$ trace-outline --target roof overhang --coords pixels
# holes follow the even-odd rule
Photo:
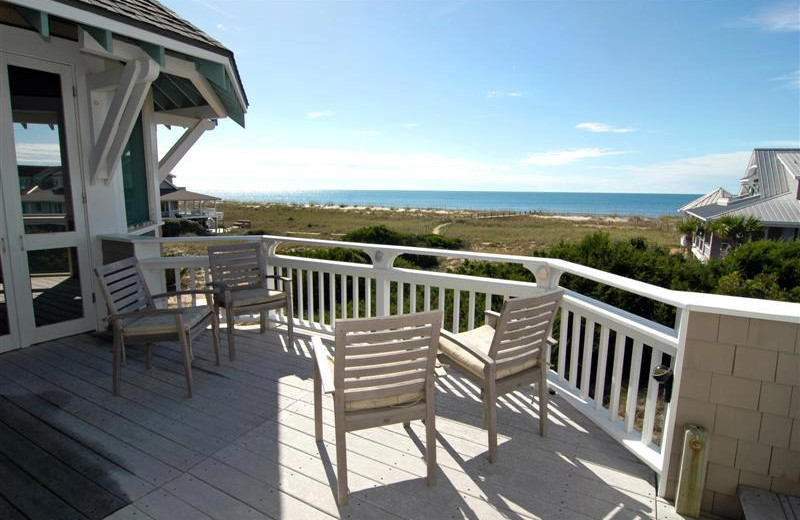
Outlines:
[[[5,0],[27,12],[26,17],[43,36],[49,36],[48,16],[55,16],[77,23],[83,52],[123,61],[138,59],[143,55],[157,62],[162,68],[163,73],[189,79],[187,76],[200,78],[189,83],[183,82],[175,89],[175,82],[166,77],[153,84],[161,90],[172,89],[181,92],[184,100],[201,96],[212,109],[212,113],[198,114],[186,111],[186,107],[160,107],[179,111],[177,115],[212,117],[229,117],[243,126],[247,100],[233,56],[229,50],[177,35],[100,8],[94,9],[82,2],[46,0]],[[162,102],[170,96],[160,96]]]

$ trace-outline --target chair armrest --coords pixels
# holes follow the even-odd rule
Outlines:
[[[173,315],[182,314],[186,308],[172,308],[170,309],[147,309],[128,312],[111,314],[105,318],[110,322],[131,318],[155,315]]]
[[[477,358],[482,362],[487,365],[492,365],[496,362],[490,358],[485,354],[459,340],[457,336],[448,331],[442,329],[440,332],[440,336],[442,336],[448,340],[456,344],[465,350],[470,354]]]
[[[180,291],[174,291],[156,294],[151,296],[152,299],[157,299],[168,298],[173,296],[188,295],[201,295],[214,296],[214,291],[210,290],[182,290]]]
[[[325,393],[334,393],[335,389],[333,375],[330,370],[330,366],[327,361],[328,351],[323,344],[321,338],[317,336],[312,336],[312,356],[321,380],[322,390]]]
[[[497,329],[497,324],[500,317],[500,313],[490,310],[486,310],[484,314],[485,316],[485,323],[493,328]]]
[[[273,279],[280,280],[284,282],[288,283],[292,281],[292,278],[290,277],[279,275],[265,275],[265,278],[269,279]]]

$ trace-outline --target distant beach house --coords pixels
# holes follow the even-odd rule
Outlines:
[[[184,218],[195,221],[208,228],[215,229],[221,227],[223,219],[223,213],[216,210],[216,205],[220,198],[187,190],[185,187],[176,186],[174,182],[175,175],[169,173],[160,185],[160,197],[162,218]]]
[[[712,222],[724,216],[754,217],[763,223],[766,238],[776,240],[796,240],[800,235],[800,149],[754,149],[745,171],[738,194],[734,195],[720,187],[678,209],[685,214],[706,223]],[[695,235],[691,250],[700,259],[720,258],[725,255],[731,245],[722,238],[710,231]]]

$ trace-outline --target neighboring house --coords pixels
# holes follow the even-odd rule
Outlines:
[[[175,175],[169,174],[161,183],[160,188],[161,212],[162,218],[183,218],[195,221],[207,228],[214,229],[222,227],[224,214],[216,210],[216,205],[220,198],[187,190],[185,187],[179,187],[174,184]]]
[[[0,0],[0,229],[0,352],[101,327],[105,312],[91,269],[127,252],[102,247],[100,236],[111,234],[159,234],[162,222],[160,185],[191,146],[221,118],[229,117],[243,126],[247,101],[231,51],[154,0]],[[164,154],[157,153],[157,124],[186,128],[182,137]],[[194,200],[185,189],[176,199]]]
[[[746,168],[738,195],[734,195],[720,188],[686,205],[678,210],[705,223],[710,223],[724,216],[754,217],[764,225],[765,238],[777,240],[797,240],[800,236],[800,149],[755,149]],[[702,260],[724,257],[730,246],[724,239],[711,232],[700,232],[694,238],[692,252]]]

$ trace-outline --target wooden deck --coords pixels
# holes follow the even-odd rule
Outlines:
[[[311,367],[308,338],[299,335],[295,345],[286,347],[284,334],[247,331],[239,334],[237,361],[214,367],[208,333],[195,348],[195,398],[187,399],[179,352],[173,343],[157,347],[152,371],[144,370],[143,349],[131,346],[123,376],[122,398],[112,397],[110,343],[102,338],[82,335],[0,355],[0,519],[206,519],[327,518],[593,518],[677,518],[671,506],[655,498],[654,473],[558,397],[552,399],[550,437],[539,438],[536,409],[520,392],[499,399],[499,461],[491,466],[486,459],[486,434],[480,427],[483,415],[472,384],[452,373],[438,380],[437,414],[439,475],[437,488],[426,487],[422,424],[413,424],[410,433],[399,425],[348,434],[351,496],[348,507],[336,507],[332,412],[328,401],[324,446],[314,442]]]

